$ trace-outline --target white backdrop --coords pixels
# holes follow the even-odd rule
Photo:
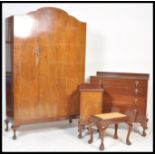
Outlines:
[[[9,16],[14,15],[23,14],[36,9],[47,6],[57,7],[64,10],[70,14],[78,19],[87,23],[86,55],[85,76],[87,82],[90,75],[95,75],[96,71],[126,72],[149,73],[150,75],[148,95],[148,112],[150,123],[152,118],[152,84],[153,56],[153,8],[152,4],[143,3],[145,4],[133,3],[128,4],[126,3],[122,4],[118,3],[86,4],[73,4],[43,3],[39,3],[11,4],[4,3],[3,6],[3,53],[5,52],[5,38],[4,34],[5,30],[5,18]],[[4,69],[3,72],[5,72],[5,55],[3,54],[3,64]],[[3,92],[5,92],[5,84],[3,81]],[[5,93],[3,93],[3,104],[5,101]],[[5,112],[5,104],[4,103],[3,109],[3,116]],[[9,67],[6,65],[7,69]],[[5,81],[4,76],[3,79]]]
[[[152,4],[138,4],[133,3],[127,4],[117,4],[113,3],[97,4],[70,4],[44,3],[40,3],[32,4],[34,3],[16,4],[9,4],[5,3],[7,4],[3,4],[3,51],[5,54],[5,42],[4,44],[5,36],[4,34],[5,30],[5,18],[12,15],[24,14],[30,11],[35,10],[41,7],[51,6],[60,8],[68,12],[69,14],[74,16],[78,19],[87,23],[86,58],[85,73],[86,81],[88,80],[90,75],[95,75],[96,71],[112,71],[127,72],[148,73],[150,74],[149,87],[149,93],[150,95],[152,91],[152,87],[153,53],[153,25],[152,21],[153,17],[152,13]],[[5,64],[5,57],[2,62]],[[149,95],[150,99],[153,96]],[[9,67],[6,65],[7,69]],[[151,103],[148,104],[151,105]]]

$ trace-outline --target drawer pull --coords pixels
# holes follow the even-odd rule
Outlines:
[[[135,84],[136,88],[139,84],[139,81],[136,81]]]
[[[135,103],[137,103],[138,99],[136,97],[135,99]]]
[[[135,89],[135,95],[139,94],[138,93],[138,89]]]

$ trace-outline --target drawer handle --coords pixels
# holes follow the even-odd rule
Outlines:
[[[139,91],[138,89],[135,89],[135,95],[137,95]]]
[[[138,99],[136,97],[135,99],[135,103],[137,103]]]
[[[136,81],[135,84],[136,88],[138,86],[139,82],[140,81]]]

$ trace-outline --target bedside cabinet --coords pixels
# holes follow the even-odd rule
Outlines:
[[[81,84],[78,89],[80,94],[80,112],[79,129],[79,138],[82,138],[82,131],[85,127],[86,126],[90,124],[90,119],[93,115],[102,113],[103,109],[103,94],[104,90],[101,85],[97,84]]]

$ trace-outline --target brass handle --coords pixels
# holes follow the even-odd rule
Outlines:
[[[136,97],[135,99],[135,103],[137,103],[138,99]]]
[[[135,89],[135,95],[137,95],[139,90],[137,89]]]
[[[135,86],[137,87],[139,83],[139,81],[135,81]]]

